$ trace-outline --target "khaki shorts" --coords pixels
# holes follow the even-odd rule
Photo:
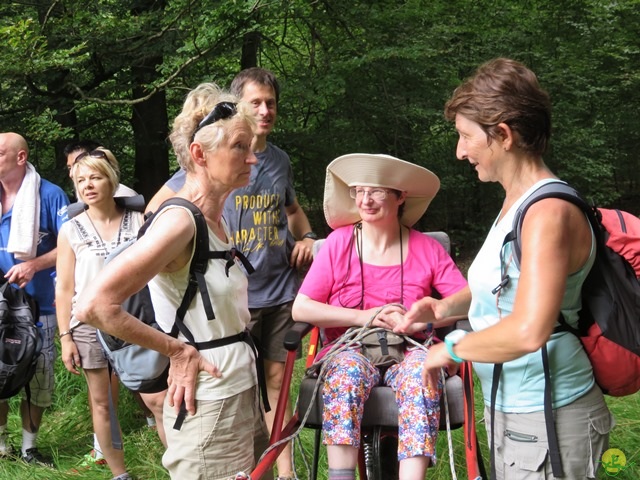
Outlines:
[[[609,433],[615,422],[607,407],[600,389],[596,385],[589,393],[570,404],[555,410],[555,421],[562,464],[567,479],[594,479],[603,453],[608,449]],[[495,425],[496,459],[497,479],[513,480],[548,480],[554,479],[549,459],[547,436],[543,411],[524,414],[496,412]],[[490,410],[485,406],[485,414],[488,436],[490,440]]]
[[[251,320],[248,326],[251,333],[257,340],[262,353],[264,355],[264,359],[276,362],[285,362],[287,353],[284,347],[284,339],[287,332],[294,324],[291,313],[293,302],[288,302],[277,306],[261,308],[256,308],[250,309],[251,316]],[[301,358],[301,350],[298,348],[297,358]]]
[[[81,323],[73,329],[72,337],[80,356],[81,362],[80,366],[84,369],[99,369],[108,367],[108,363],[101,345],[98,341],[95,327]]]
[[[54,362],[57,355],[54,339],[57,327],[56,314],[42,315],[38,319],[42,323],[43,341],[42,353],[38,359],[34,376],[29,384],[30,390],[30,403],[35,406],[45,408],[51,406],[53,400],[54,384]],[[23,388],[22,393],[22,398],[26,399],[26,392]],[[0,403],[4,403],[8,399],[2,399]]]
[[[210,401],[198,400],[196,404],[197,413],[192,416],[188,414],[180,430],[173,429],[176,416],[174,407],[169,407],[165,398],[163,421],[166,433],[168,446],[162,458],[163,465],[169,472],[171,478],[176,480],[193,479],[222,480],[235,477],[238,472],[250,473],[255,464],[254,447],[254,436],[258,428],[264,429],[258,400],[257,387],[253,387],[243,392],[224,400]]]

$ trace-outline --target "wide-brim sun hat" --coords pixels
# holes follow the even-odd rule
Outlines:
[[[438,192],[440,185],[439,179],[434,173],[423,167],[388,155],[376,154],[355,153],[341,156],[332,161],[327,167],[323,206],[326,221],[332,229],[356,223],[361,220],[358,209],[349,192],[350,188],[356,186],[388,188],[406,192],[406,197],[404,211],[400,220],[403,225],[411,227],[423,216],[432,200]]]

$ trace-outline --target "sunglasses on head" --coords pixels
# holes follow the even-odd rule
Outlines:
[[[96,150],[90,151],[86,151],[81,153],[75,158],[74,163],[75,164],[82,159],[87,157],[102,158],[108,161],[109,163],[109,159],[107,155],[103,150],[97,149]]]
[[[227,119],[237,114],[236,103],[224,101],[215,105],[211,112],[202,119],[192,134],[192,143],[197,132],[203,128],[221,120]]]

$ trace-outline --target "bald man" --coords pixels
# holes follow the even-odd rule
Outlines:
[[[30,383],[30,401],[23,396],[20,409],[22,421],[22,460],[30,464],[53,467],[53,463],[39,452],[36,446],[36,439],[45,409],[51,405],[54,385],[54,361],[56,357],[54,337],[57,326],[54,306],[55,290],[51,275],[56,264],[57,238],[60,227],[67,219],[68,198],[62,189],[40,177],[28,161],[29,151],[26,140],[18,133],[0,133],[0,198],[2,213],[0,220],[0,268],[6,280],[24,289],[36,299],[39,305],[44,340],[42,354],[39,359],[35,375]],[[17,216],[14,220],[12,215],[16,207],[16,199],[23,188],[23,194],[38,195],[40,208],[38,229],[34,233],[33,249],[27,252],[19,251],[14,252],[14,242],[10,242],[12,223],[25,220]],[[5,401],[0,401],[0,457],[11,455],[11,447],[7,443],[7,425],[9,404]],[[25,242],[20,242],[21,251]]]

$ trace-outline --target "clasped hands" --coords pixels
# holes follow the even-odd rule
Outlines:
[[[385,307],[379,316],[384,325],[372,325],[387,328],[398,334],[410,335],[427,330],[430,323],[433,328],[437,328],[446,324],[446,307],[440,300],[429,297],[425,297],[414,303],[408,311],[396,306]],[[450,356],[443,342],[432,345],[429,349],[429,353],[425,361],[422,374],[423,384],[433,386],[437,385],[437,378],[441,369],[445,368],[450,375],[455,374],[459,366]]]

